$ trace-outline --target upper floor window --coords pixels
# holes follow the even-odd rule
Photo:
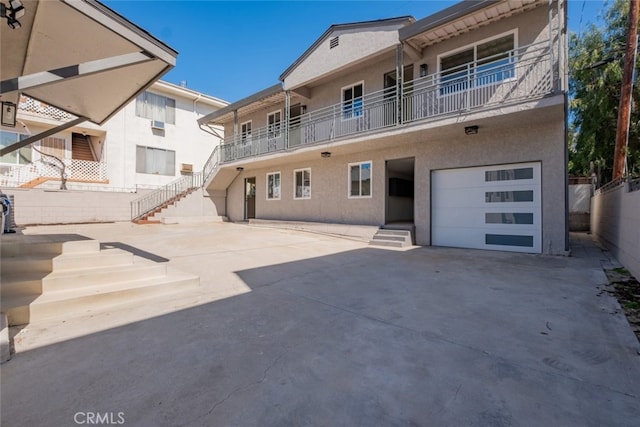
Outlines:
[[[348,165],[349,171],[349,198],[372,197],[371,188],[371,178],[372,164],[371,160],[366,162],[352,163]]]
[[[342,88],[342,105],[343,119],[347,119],[362,116],[363,112],[363,83],[361,82],[354,85]]]
[[[42,152],[56,157],[63,160],[66,156],[66,142],[64,138],[47,137],[43,139],[42,138],[40,147]]]
[[[175,176],[175,151],[143,146],[136,146],[136,172],[139,173],[154,174],[171,176]]]
[[[19,165],[31,163],[32,156],[31,158],[32,151],[30,146],[27,146],[4,155],[0,159],[0,163]],[[27,135],[11,132],[0,131],[0,148],[4,148],[29,137]]]
[[[246,141],[250,136],[252,132],[252,121],[248,121],[241,124],[241,139],[242,141]]]
[[[441,87],[440,94],[446,94],[453,93],[473,87],[488,85],[501,82],[515,77],[515,60],[514,56],[515,42],[515,33],[511,33],[467,47],[452,54],[440,56]]]
[[[276,111],[269,114],[267,118],[268,120],[268,138],[276,138],[280,136],[281,130],[281,111]]]
[[[145,91],[136,97],[136,116],[152,120],[171,124],[175,124],[175,100],[164,96]]]

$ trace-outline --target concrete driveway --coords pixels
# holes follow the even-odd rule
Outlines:
[[[637,426],[640,415],[640,348],[615,300],[602,290],[606,281],[601,265],[614,262],[585,236],[575,236],[572,257],[553,257],[442,248],[378,249],[361,242],[320,235],[231,224],[151,226],[113,225],[37,227],[26,233],[74,233],[135,248],[141,256],[165,258],[175,267],[201,275],[202,287],[199,293],[60,322],[24,328],[18,335],[20,350],[2,369],[2,426],[66,426],[94,422],[147,426]]]

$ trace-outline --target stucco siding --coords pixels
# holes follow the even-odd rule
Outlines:
[[[336,30],[327,37],[284,79],[284,88],[288,89],[303,85],[327,74],[359,62],[381,51],[392,49],[399,42],[397,31],[402,25],[395,25],[375,28],[357,29]],[[334,37],[339,37],[339,45],[330,49],[330,42]]]
[[[256,217],[260,219],[272,219],[329,222],[369,225],[385,224],[386,160],[415,157],[414,172],[414,220],[416,227],[416,242],[421,245],[431,245],[431,174],[433,170],[526,162],[542,162],[542,199],[543,253],[565,254],[565,189],[563,185],[566,171],[564,164],[564,125],[561,108],[556,108],[560,119],[531,125],[521,120],[519,126],[503,126],[497,121],[482,127],[479,135],[467,136],[461,129],[453,138],[449,133],[438,136],[437,132],[407,134],[394,137],[393,141],[363,142],[358,147],[358,152],[324,158],[319,157],[304,161],[295,156],[285,157],[268,167],[242,171],[229,187],[227,203],[227,213],[231,220],[242,220],[244,216],[244,178],[256,177]],[[348,163],[372,161],[372,198],[348,199]],[[293,170],[302,168],[311,168],[311,200],[293,200]],[[280,200],[266,200],[266,173],[281,172],[282,192]]]

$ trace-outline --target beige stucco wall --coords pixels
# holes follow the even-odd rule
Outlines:
[[[432,170],[511,163],[539,161],[542,166],[542,197],[543,253],[565,254],[565,203],[564,126],[562,106],[554,108],[555,120],[527,121],[525,117],[538,114],[535,110],[524,113],[507,124],[497,119],[482,126],[479,135],[465,136],[461,125],[452,139],[450,131],[439,136],[437,131],[408,133],[395,136],[387,141],[363,142],[358,147],[357,152],[324,159],[318,155],[310,160],[302,160],[294,154],[285,157],[268,167],[242,171],[228,189],[227,214],[231,220],[242,220],[244,216],[244,177],[255,177],[257,186],[256,217],[260,219],[279,219],[345,223],[369,225],[381,225],[385,223],[385,160],[414,157],[416,242],[422,245],[429,245],[431,240],[430,219],[430,180]],[[347,195],[348,183],[348,163],[372,161],[372,198],[349,199]],[[311,167],[311,200],[293,200],[293,170]],[[280,171],[282,179],[282,200],[266,200],[266,173]]]
[[[285,77],[284,82],[285,90],[303,85],[322,76],[366,59],[370,56],[384,50],[392,49],[399,41],[397,30],[403,26],[397,24],[361,29],[338,29],[325,38],[300,64]],[[330,41],[335,37],[339,37],[339,45],[330,50]]]
[[[626,184],[604,193],[596,194],[591,200],[591,230],[594,236],[610,250],[621,264],[629,270],[636,278],[640,278],[640,215],[640,191],[628,192]]]

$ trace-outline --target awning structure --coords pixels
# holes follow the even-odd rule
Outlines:
[[[101,125],[148,87],[175,66],[177,52],[142,29],[96,0],[21,0],[25,14],[19,18],[20,26],[12,29],[4,19],[0,20],[0,44],[2,57],[0,63],[0,101],[18,104],[19,96],[23,94],[70,113],[78,117]],[[10,0],[0,0],[10,6]],[[15,145],[7,148],[18,149]]]

